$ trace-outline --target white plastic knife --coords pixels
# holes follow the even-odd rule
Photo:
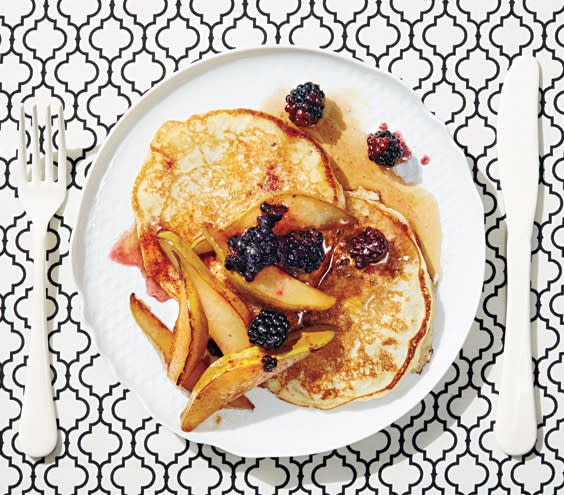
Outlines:
[[[502,192],[506,211],[507,239],[506,257],[507,261],[507,298],[504,349],[496,421],[494,430],[498,444],[504,452],[510,455],[525,455],[535,446],[537,435],[537,424],[533,385],[530,318],[530,291],[531,239],[537,201],[539,174],[538,106],[539,98],[539,65],[533,57],[524,56],[515,59],[509,70],[502,88],[499,106],[497,129],[498,165]]]

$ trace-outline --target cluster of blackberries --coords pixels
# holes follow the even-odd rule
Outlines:
[[[279,258],[278,249],[279,240],[272,230],[274,226],[282,217],[287,210],[285,205],[270,205],[266,202],[261,205],[261,214],[257,219],[257,226],[246,229],[242,235],[233,236],[228,239],[228,247],[234,253],[227,256],[225,260],[225,268],[240,273],[248,281],[252,281],[264,267],[277,264]]]
[[[295,231],[283,236],[277,236],[273,231],[275,224],[280,221],[287,210],[286,206],[279,204],[271,205],[265,202],[261,206],[261,214],[257,219],[257,226],[246,229],[243,234],[234,236],[228,239],[228,246],[232,253],[225,257],[225,268],[239,273],[248,281],[252,281],[261,270],[267,266],[274,265],[299,271],[310,273],[318,269],[325,258],[324,241],[322,233],[313,228],[303,231]]]

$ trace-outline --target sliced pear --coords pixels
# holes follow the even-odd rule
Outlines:
[[[156,237],[159,238],[161,247],[166,250],[166,248],[161,241],[167,241],[181,261],[190,265],[194,268],[203,280],[229,302],[245,322],[252,320],[252,314],[245,303],[241,299],[238,295],[222,284],[213,276],[203,261],[199,258],[198,253],[193,250],[182,238],[175,233],[168,231],[161,231]]]
[[[267,305],[280,310],[292,311],[311,310],[326,310],[335,304],[335,298],[293,277],[274,266],[267,266],[257,274],[253,282],[248,282],[238,273],[231,271],[226,271],[227,278],[242,295],[256,302]],[[204,234],[223,265],[229,250],[227,243],[228,236],[222,231],[212,231],[209,225],[204,224],[203,228]]]
[[[170,363],[174,339],[173,334],[170,330],[149,308],[144,302],[136,297],[135,294],[130,294],[130,308],[134,318],[142,330],[150,339],[160,352],[166,365]],[[190,392],[193,387],[208,366],[209,364],[206,358],[196,364],[189,376],[182,381],[181,386]],[[226,406],[239,409],[254,410],[254,404],[245,396],[240,396]]]
[[[253,317],[247,307],[237,295],[225,287],[221,286],[211,274],[203,262],[181,238],[172,232],[160,232],[158,236],[163,250],[171,256],[177,255],[183,271],[191,280],[197,292],[207,319],[209,333],[224,354],[236,352],[250,346],[247,331],[248,324]]]
[[[207,342],[207,332],[205,328],[205,323],[196,318],[191,316],[187,301],[187,297],[183,296],[179,302],[179,313],[174,332],[171,332],[157,316],[153,314],[147,305],[133,294],[130,294],[130,309],[134,318],[144,332],[150,339],[160,352],[167,367],[167,374],[172,381],[190,391],[207,366],[207,362],[201,359],[196,359],[197,354],[203,357]],[[192,326],[200,327],[201,336],[195,337]]]
[[[226,300],[217,292],[208,285],[195,273],[191,273],[194,283],[194,287],[202,299],[202,304],[208,323],[209,333],[223,353],[237,352],[250,346],[247,330],[247,325],[240,316]]]
[[[256,225],[256,219],[261,214],[260,205],[264,202],[272,204],[284,204],[288,210],[274,228],[274,232],[278,235],[284,235],[294,230],[301,230],[312,227],[318,230],[329,230],[346,228],[356,224],[356,218],[337,206],[305,193],[297,192],[278,193],[264,198],[258,203],[238,217],[231,223],[219,229],[229,237],[240,234],[248,228]],[[198,254],[203,254],[211,252],[213,248],[204,234],[198,234],[192,243],[192,248]]]
[[[198,233],[191,243],[192,250],[198,255],[202,255],[207,254],[213,252],[213,249],[203,233]]]
[[[246,410],[254,410],[255,406],[244,394],[230,401],[225,408],[239,409]]]
[[[193,378],[191,376],[197,368],[204,355],[209,337],[208,332],[207,321],[197,292],[193,287],[188,277],[184,275],[182,269],[178,266],[181,279],[178,304],[179,311],[174,330],[174,336],[173,347],[167,373],[168,377],[179,386],[187,387]]]
[[[255,406],[245,395],[241,395],[229,403],[226,407],[229,408],[249,410],[254,410]],[[217,360],[220,357],[208,355],[209,361],[207,365],[208,366]]]
[[[174,328],[173,335],[173,344],[171,357],[168,363],[167,371],[167,375],[170,380],[176,384],[178,384],[180,376],[182,372],[189,353],[189,349],[192,342],[192,331],[190,323],[188,300],[186,292],[185,281],[181,280],[180,285],[178,305],[178,314]]]
[[[335,336],[336,328],[328,325],[321,325],[307,329],[292,332],[282,347],[275,352],[262,350],[256,345],[239,352],[225,355],[210,365],[195,384],[187,405],[181,415],[181,428],[185,431],[191,431],[212,414],[261,383],[294,364],[325,345]],[[278,362],[276,368],[270,372],[265,371],[263,367],[262,358],[268,354],[275,356]]]
[[[195,385],[208,366],[208,361],[204,358],[196,362],[191,371],[182,381],[179,385],[183,388],[188,391],[192,391]]]
[[[132,293],[130,296],[130,310],[136,322],[157,348],[161,354],[165,363],[169,364],[172,354],[173,338],[173,334],[170,330],[158,317],[153,314],[147,305]]]
[[[177,322],[176,327],[176,334],[170,331],[158,317],[152,313],[147,305],[133,294],[130,294],[130,308],[134,318],[144,332],[151,340],[160,352],[169,371],[171,378],[176,384],[179,380],[177,375],[181,375],[184,367],[181,362],[183,353],[186,352],[184,346],[188,346],[192,343],[189,340],[182,337],[186,327]],[[193,365],[192,370],[187,373],[178,384],[187,390],[191,390],[193,386],[207,367],[208,365],[207,361],[201,360]],[[174,354],[173,350],[175,350],[174,358],[176,363],[171,366],[177,370],[173,372],[170,364]],[[180,318],[185,319],[187,313],[181,310]],[[179,346],[175,348],[175,343]],[[177,338],[179,341],[175,342]]]

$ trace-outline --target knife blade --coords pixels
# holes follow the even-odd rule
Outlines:
[[[504,452],[510,455],[525,455],[535,446],[537,435],[537,424],[533,384],[530,325],[530,291],[531,239],[537,201],[539,178],[539,141],[538,134],[539,66],[535,58],[523,55],[514,60],[504,82],[500,98],[497,127],[497,141],[499,176],[506,213],[507,236],[506,255],[507,297],[503,356],[496,419],[494,430],[498,444]]]

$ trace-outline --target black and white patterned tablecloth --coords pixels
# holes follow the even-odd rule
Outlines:
[[[564,297],[562,281],[564,170],[564,8],[561,1],[409,0],[176,0],[56,0],[0,0],[0,220],[0,493],[23,494],[127,493],[256,494],[471,494],[564,493],[564,369],[560,332],[564,319]],[[239,48],[280,43],[310,46],[356,58],[402,77],[447,126],[466,155],[485,208],[487,258],[483,296],[470,336],[445,377],[420,404],[394,424],[367,439],[332,452],[304,457],[245,459],[177,438],[147,415],[130,392],[114,380],[78,316],[76,290],[70,273],[69,244],[85,180],[100,144],[118,119],[144,92],[170,74],[198,60]],[[505,296],[505,224],[498,179],[495,122],[501,84],[512,59],[519,54],[535,54],[542,67],[542,129],[541,184],[533,246],[532,325],[539,435],[534,451],[526,457],[508,458],[498,448],[492,433],[496,394],[494,363],[502,351]],[[10,170],[16,159],[17,121],[20,102],[63,102],[68,129],[70,171],[68,197],[64,210],[52,220],[48,243],[48,309],[54,389],[59,417],[60,442],[52,456],[34,462],[17,450],[15,442],[22,398],[30,280],[24,276],[30,269],[30,223],[16,197],[16,188]]]

